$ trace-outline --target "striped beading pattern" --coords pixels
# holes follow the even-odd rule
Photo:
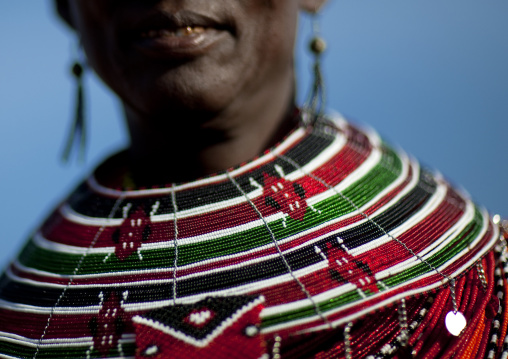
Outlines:
[[[355,336],[356,324],[352,327],[351,346],[352,357],[387,357],[400,348],[397,306],[401,299],[407,298],[409,334],[425,337],[422,327],[430,317],[424,315],[438,302],[449,311],[451,307],[448,286],[451,279],[457,280],[459,304],[464,301],[460,280],[474,280],[475,264],[492,253],[499,238],[499,228],[492,223],[487,212],[445,181],[440,174],[421,167],[418,162],[401,151],[394,150],[373,131],[359,129],[338,116],[310,128],[298,128],[275,147],[253,160],[229,171],[189,183],[149,188],[125,189],[104,187],[92,175],[58,208],[28,242],[0,279],[0,358],[62,358],[135,357],[135,338],[132,318],[147,312],[172,305],[198,302],[206,298],[261,294],[265,300],[260,329],[269,342],[281,337],[279,357],[336,358],[323,350],[324,342],[334,342],[328,353],[337,353],[344,350],[341,334],[345,325],[378,315],[386,321],[384,343],[375,344],[362,327]],[[499,312],[486,326],[496,331],[496,339],[501,336],[503,312]],[[291,351],[291,343],[298,347],[295,338],[303,338],[302,343],[315,343],[313,352]],[[418,352],[422,350],[412,336],[408,344]],[[490,346],[488,353],[507,352]],[[109,322],[103,320],[105,314],[114,313]],[[499,283],[506,279],[498,272]],[[493,281],[487,270],[487,281]]]

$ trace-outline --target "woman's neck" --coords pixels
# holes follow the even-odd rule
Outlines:
[[[297,125],[297,116],[294,104],[293,81],[291,85],[270,95],[251,98],[242,105],[230,106],[226,111],[216,114],[196,113],[186,113],[172,114],[170,120],[161,120],[139,116],[136,112],[126,107],[126,113],[131,139],[131,144],[128,150],[128,166],[136,183],[141,186],[185,182],[228,169],[253,158],[280,141],[289,131]]]

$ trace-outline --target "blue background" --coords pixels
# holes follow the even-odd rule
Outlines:
[[[322,17],[322,31],[330,45],[324,61],[329,107],[338,110],[353,120],[374,127],[389,141],[404,148],[425,163],[438,169],[454,183],[467,189],[477,201],[486,205],[491,211],[508,216],[508,161],[507,156],[508,120],[508,0],[331,0]],[[90,76],[86,80],[88,100],[87,109],[91,133],[86,166],[62,166],[58,161],[71,118],[74,89],[69,70],[77,39],[56,18],[50,0],[3,1],[0,7],[0,265],[5,265],[44,216],[107,154],[126,145],[126,135],[119,104],[97,78]],[[310,21],[306,16],[301,20],[301,34],[297,49],[297,72],[300,103],[307,92],[310,70],[306,44],[309,39]]]

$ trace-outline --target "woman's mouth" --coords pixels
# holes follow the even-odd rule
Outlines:
[[[209,29],[201,26],[187,26],[173,30],[163,29],[146,31],[141,33],[141,38],[145,38],[153,39],[159,37],[170,37],[174,36],[175,37],[190,36],[194,35],[201,34]]]
[[[206,53],[213,47],[225,39],[232,34],[231,29],[224,25],[219,21],[213,18],[198,14],[189,12],[182,12],[173,15],[159,14],[144,19],[131,30],[129,36],[133,42],[136,50],[147,56],[162,59],[181,59],[198,57]]]

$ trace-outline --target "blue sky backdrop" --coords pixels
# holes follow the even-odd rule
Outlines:
[[[438,169],[454,183],[467,189],[474,199],[496,213],[508,215],[508,4],[507,0],[331,0],[322,17],[322,31],[329,45],[324,67],[329,108],[336,109],[355,121],[374,127],[390,142],[405,149],[426,164]],[[117,101],[94,75],[87,77],[87,109],[90,137],[86,166],[62,166],[58,161],[73,111],[74,89],[69,70],[77,39],[55,18],[51,0],[3,1],[0,6],[0,266],[5,265],[49,211],[106,155],[126,145],[126,135]],[[301,22],[300,39],[296,49],[299,102],[306,96],[311,67],[305,45],[309,38],[310,20],[304,17]]]

